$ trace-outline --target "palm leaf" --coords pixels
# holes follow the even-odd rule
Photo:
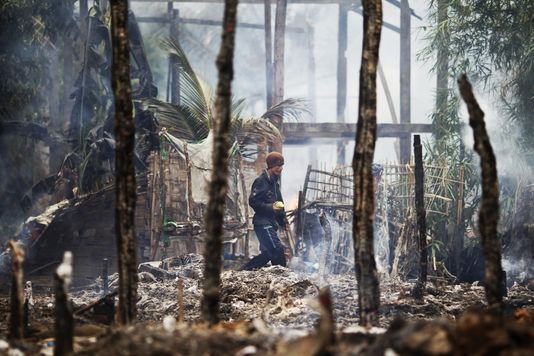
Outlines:
[[[232,136],[239,145],[241,147],[254,144],[255,145],[266,139],[269,141],[281,140],[281,135],[279,130],[269,121],[262,118],[249,118],[245,119],[241,118],[234,118],[232,121]]]
[[[211,119],[210,105],[201,83],[193,69],[184,51],[178,42],[171,38],[167,38],[162,41],[162,46],[176,61],[180,71],[180,95],[181,103],[188,108],[191,113],[201,118],[206,122],[210,123]]]
[[[164,126],[175,137],[191,141],[197,141],[205,139],[210,131],[208,122],[204,117],[196,115],[190,108],[184,105],[175,105],[155,99],[147,99],[142,102],[143,109],[151,112],[155,118],[156,122],[160,129]]]
[[[289,98],[273,106],[266,111],[261,117],[265,119],[270,119],[274,117],[282,117],[285,119],[292,119],[298,121],[302,116],[305,112],[308,113],[310,112],[307,106],[307,102],[303,99],[293,98]]]

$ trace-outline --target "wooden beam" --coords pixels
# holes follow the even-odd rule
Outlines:
[[[356,123],[332,123],[283,123],[285,139],[284,144],[295,144],[304,143],[312,139],[345,140],[350,139],[354,139],[356,131]],[[378,123],[377,132],[378,137],[401,137],[410,136],[414,133],[432,133],[432,124],[404,124]]]

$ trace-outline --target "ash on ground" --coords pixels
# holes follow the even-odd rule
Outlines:
[[[213,328],[200,323],[200,305],[202,297],[202,285],[203,261],[200,255],[189,255],[167,261],[163,269],[159,263],[145,263],[140,266],[137,310],[139,322],[127,328],[105,325],[95,309],[76,316],[77,324],[75,351],[101,355],[112,354],[132,355],[140,354],[183,354],[299,354],[317,351],[317,343],[313,336],[321,313],[317,300],[319,288],[328,285],[331,289],[338,340],[334,351],[340,354],[384,354],[385,350],[376,346],[377,341],[397,352],[404,350],[418,351],[427,350],[420,354],[454,354],[459,347],[468,348],[458,331],[462,328],[493,330],[489,325],[493,319],[484,317],[484,287],[479,284],[452,284],[429,282],[423,302],[418,302],[409,296],[414,284],[381,276],[380,287],[381,293],[380,328],[366,330],[358,327],[358,294],[356,280],[353,274],[335,275],[319,278],[318,273],[307,273],[279,266],[266,267],[255,271],[224,270],[221,276],[220,318],[224,322]],[[497,322],[501,335],[500,344],[486,343],[486,347],[493,347],[499,350],[534,348],[534,342],[524,344],[516,340],[534,340],[534,290],[516,284],[509,288],[506,300],[507,312],[512,320],[521,320],[524,328],[521,332]],[[54,298],[52,294],[34,294],[34,305],[30,307],[29,338],[17,346],[29,354],[44,354],[51,352],[50,340],[53,336]],[[75,311],[102,297],[101,281],[97,280],[89,289],[70,292]],[[0,301],[0,331],[3,336],[7,334],[9,310],[9,296],[1,296]],[[117,289],[119,277],[115,274],[109,277],[109,291]],[[415,337],[409,345],[399,339],[400,334],[405,341]],[[424,342],[414,336],[431,338]],[[183,296],[179,291],[179,284],[183,285]],[[180,311],[180,298],[184,307]],[[477,315],[466,319],[465,315]]]

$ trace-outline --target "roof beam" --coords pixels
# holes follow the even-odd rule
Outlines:
[[[304,143],[312,139],[345,140],[355,138],[356,128],[356,123],[332,123],[284,123],[283,130],[285,138],[284,144],[295,144]],[[405,137],[415,133],[432,133],[432,124],[403,124],[379,123],[377,126],[377,137],[389,137],[394,138]]]

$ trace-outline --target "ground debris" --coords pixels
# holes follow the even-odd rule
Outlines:
[[[525,286],[515,284],[508,289],[506,323],[499,324],[481,310],[485,306],[484,287],[478,283],[449,285],[429,282],[422,302],[417,302],[408,294],[414,283],[381,276],[380,286],[381,290],[380,328],[369,330],[358,327],[358,301],[356,280],[353,274],[330,275],[322,278],[313,273],[306,273],[279,266],[266,267],[256,271],[224,270],[221,276],[220,324],[211,328],[199,323],[203,267],[202,258],[195,254],[169,260],[155,267],[164,266],[165,274],[157,275],[147,271],[141,272],[138,288],[138,322],[131,327],[121,328],[106,326],[89,310],[76,317],[75,346],[76,353],[104,355],[173,354],[292,355],[311,354],[319,347],[314,329],[321,313],[317,300],[319,288],[328,285],[331,291],[336,329],[336,342],[330,351],[341,355],[426,354],[430,355],[463,354],[462,348],[473,354],[497,354],[511,350],[522,350],[532,346],[528,339],[534,340],[534,293]],[[54,299],[52,294],[34,294],[35,305],[30,306],[30,329],[25,344],[9,345],[31,355],[49,351],[53,336]],[[102,298],[101,281],[97,280],[89,289],[70,292],[74,310],[78,310]],[[0,295],[0,341],[7,332],[9,304],[8,295]],[[183,306],[184,322],[177,322],[180,315],[179,282],[183,284]],[[115,290],[118,277],[110,274],[110,292]],[[488,340],[481,346],[475,339]]]

